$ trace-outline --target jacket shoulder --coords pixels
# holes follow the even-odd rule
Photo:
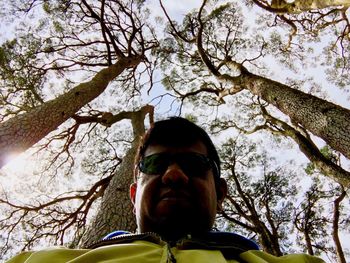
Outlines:
[[[247,251],[240,254],[240,259],[243,259],[245,262],[250,263],[256,262],[267,263],[326,263],[322,259],[317,257],[306,254],[288,254],[283,256],[277,257],[262,251],[252,250],[248,251]]]
[[[5,263],[19,263],[44,262],[48,262],[52,263],[61,262],[66,262],[85,253],[90,250],[84,249],[70,249],[62,247],[50,247],[52,248],[42,249],[44,250],[35,251],[23,252],[19,254],[12,258],[8,261]]]

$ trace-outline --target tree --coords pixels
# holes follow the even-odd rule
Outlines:
[[[292,210],[292,198],[296,193],[296,188],[289,185],[291,180],[286,180],[294,175],[280,167],[275,170],[271,170],[268,158],[265,154],[261,155],[256,153],[256,145],[250,145],[245,141],[238,142],[230,139],[222,148],[223,169],[228,172],[229,194],[228,201],[223,214],[225,218],[253,233],[257,236],[263,250],[274,255],[279,256],[283,255],[288,246],[288,232],[291,228],[285,225],[291,220]],[[255,177],[248,175],[260,161],[263,175],[261,176],[257,174]]]
[[[123,162],[119,168],[117,174],[114,175],[101,202],[99,209],[94,219],[87,230],[82,236],[82,241],[78,242],[82,246],[86,247],[100,240],[107,233],[121,229],[132,232],[136,232],[136,224],[133,212],[132,204],[129,200],[129,188],[134,179],[134,170],[129,168],[133,167],[135,156],[138,149],[139,139],[145,132],[144,121],[146,114],[149,114],[150,122],[151,124],[153,121],[153,107],[149,106],[145,106],[140,111],[131,113],[129,115],[132,123],[134,138],[130,148],[125,155]],[[119,201],[117,203],[114,197],[118,197]]]
[[[295,217],[294,222],[295,226],[300,232],[305,242],[308,254],[315,255],[314,249],[324,249],[325,244],[324,235],[326,235],[325,226],[327,222],[327,219],[321,216],[320,217],[323,207],[317,202],[321,199],[327,197],[327,193],[319,191],[319,187],[313,184],[310,189],[306,193],[306,197],[301,205],[300,211],[298,211]],[[322,244],[317,243],[318,240],[322,240]]]
[[[275,134],[279,134],[284,136],[289,137],[295,141],[299,147],[300,151],[305,154],[305,155],[315,166],[321,170],[323,174],[328,176],[343,184],[344,186],[348,186],[349,184],[350,173],[337,164],[330,158],[322,153],[322,148],[321,150],[317,147],[308,134],[307,131],[300,126],[294,128],[290,125],[270,115],[262,105],[261,112],[266,121],[266,123],[262,125],[255,127],[254,131],[261,129],[267,129]]]
[[[299,232],[298,234],[297,241],[301,243],[305,242],[305,249],[309,255],[319,255],[323,252],[327,253],[329,257],[339,262],[346,262],[343,248],[339,239],[338,226],[341,220],[339,215],[343,213],[339,203],[343,201],[346,194],[342,186],[337,186],[329,190],[322,189],[320,180],[315,179],[309,189],[305,193],[305,198],[295,210],[294,223],[295,226]],[[333,200],[333,207],[328,213],[328,215],[325,214],[325,203]],[[342,226],[346,226],[346,222],[342,222]],[[333,234],[329,237],[329,232]],[[333,240],[333,246],[332,244],[331,237]]]
[[[331,190],[325,190],[328,186],[326,181],[321,182],[320,178],[314,177],[310,187],[306,187],[300,179],[302,176],[293,170],[293,166],[288,162],[280,163],[276,166],[274,159],[267,156],[266,152],[261,153],[258,144],[249,143],[245,137],[241,135],[235,139],[230,139],[221,146],[221,157],[223,161],[223,174],[227,176],[229,188],[229,196],[220,217],[220,223],[227,224],[226,220],[232,224],[228,225],[232,230],[237,231],[257,240],[263,250],[275,255],[281,255],[294,252],[297,246],[300,250],[312,255],[328,254],[329,259],[345,262],[344,252],[338,234],[338,224],[345,226],[346,222],[341,222],[346,213],[338,202],[342,202],[346,194],[343,189],[331,183]],[[327,208],[326,203],[332,203],[334,198],[334,208]],[[290,238],[293,233],[297,235],[296,241]],[[331,240],[330,231],[335,239],[333,245]],[[304,198],[297,197],[304,194]]]
[[[129,67],[135,67],[141,62],[140,57],[133,58],[129,57],[120,60],[115,64],[98,72],[91,81],[80,84],[66,93],[53,100],[46,102],[39,106],[32,109],[27,113],[21,114],[6,121],[0,124],[0,137],[1,135],[0,148],[1,152],[0,157],[0,168],[8,161],[7,158],[10,154],[24,151],[39,141],[52,131],[57,129],[57,127],[68,119],[74,116],[78,110],[101,94],[106,88],[110,81],[117,77],[123,70]]]
[[[346,87],[349,83],[346,73],[349,69],[349,32],[350,28],[348,15],[349,1],[294,1],[291,3],[284,1],[268,1],[252,0],[256,5],[275,15],[274,22],[269,24],[263,23],[262,27],[277,27],[287,25],[290,29],[290,31],[287,43],[280,48],[287,50],[296,45],[304,45],[308,43],[305,39],[310,38],[317,42],[317,38],[322,35],[332,36],[332,39],[327,46],[324,47],[322,63],[328,67],[328,79],[332,81],[342,88]]]
[[[335,246],[335,250],[334,254],[336,254],[337,262],[346,262],[344,250],[339,237],[339,225],[345,226],[349,224],[347,221],[342,219],[341,216],[344,208],[342,203],[347,195],[346,191],[343,185],[332,185],[330,190],[324,191],[321,186],[322,183],[318,180],[314,180],[313,184],[310,188],[306,193],[307,197],[305,200],[309,205],[302,204],[304,207],[304,211],[308,209],[308,213],[318,213],[316,212],[325,209],[322,207],[315,208],[316,204],[319,200],[324,199],[328,197],[328,199],[335,198],[331,201],[333,202],[332,214],[332,220],[328,219],[322,219],[320,220],[325,221],[332,225],[332,238]],[[338,155],[327,146],[325,146],[320,150],[323,156],[339,166],[340,168],[341,164],[340,159]],[[309,174],[315,174],[320,173],[312,163],[309,163],[305,170]],[[308,250],[313,252],[313,248],[310,237],[304,240],[308,240]],[[306,231],[305,236],[307,236],[313,231]],[[315,226],[311,225],[307,226],[312,228]],[[295,221],[298,222],[298,216]],[[319,249],[318,245],[315,249]],[[321,224],[316,224],[319,226]]]
[[[278,1],[271,0],[269,4],[268,1],[253,0],[254,3],[263,8],[269,11],[277,13],[298,13],[306,11],[324,9],[324,8],[341,6],[346,7],[350,7],[350,1],[346,0],[340,0],[318,1],[305,1],[297,0],[290,3],[286,1],[282,0]]]
[[[74,191],[61,194],[55,198],[47,202],[36,200],[39,204],[33,205],[18,205],[13,203],[8,196],[0,200],[0,204],[5,205],[9,217],[2,218],[0,221],[0,227],[7,235],[3,249],[7,248],[11,236],[21,222],[30,226],[34,231],[27,234],[27,241],[22,249],[29,249],[37,240],[46,236],[51,236],[58,242],[63,243],[65,235],[75,227],[75,239],[70,246],[87,246],[101,239],[105,234],[117,229],[123,229],[131,231],[135,231],[135,221],[129,199],[128,190],[130,185],[133,181],[133,171],[129,168],[133,166],[134,157],[136,153],[139,140],[145,129],[144,124],[145,116],[148,115],[152,124],[153,120],[153,107],[148,105],[143,107],[139,111],[131,112],[122,112],[115,116],[111,115],[109,121],[109,126],[124,119],[128,119],[131,121],[133,130],[133,141],[130,148],[126,153],[124,157],[109,171],[109,175],[96,182],[89,190],[83,191]],[[95,201],[102,196],[102,201],[95,219],[88,225],[86,225],[88,216]],[[71,206],[69,212],[62,207],[66,203],[75,201],[76,199],[79,203]],[[47,219],[37,221],[35,216],[36,211]],[[12,217],[18,220],[7,224],[7,219]],[[108,174],[106,170],[103,174]],[[82,231],[85,227],[87,231]],[[118,195],[118,199],[114,198]],[[81,239],[83,234],[83,242]]]
[[[349,147],[349,129],[350,111],[342,107],[312,95],[262,76],[252,73],[242,64],[249,63],[257,63],[258,59],[267,53],[268,43],[262,39],[256,58],[246,59],[240,59],[242,52],[258,47],[242,37],[242,31],[239,10],[233,5],[228,4],[209,10],[205,10],[207,0],[204,1],[198,12],[190,14],[184,21],[182,26],[177,28],[168,16],[170,26],[169,33],[174,36],[174,40],[169,40],[165,43],[164,60],[164,65],[171,65],[171,59],[169,59],[169,53],[183,61],[184,67],[174,69],[166,78],[166,84],[173,89],[184,99],[189,96],[204,92],[212,94],[222,101],[225,96],[234,95],[245,89],[277,108],[288,116],[294,126],[298,126],[325,140],[330,146],[344,154],[348,159],[350,156]],[[207,70],[211,75],[215,76],[221,84],[216,83],[203,73],[200,79],[179,72],[187,70],[193,66],[193,71],[197,73]],[[196,82],[198,88],[187,93],[180,93],[183,83]],[[169,47],[178,43],[176,48]],[[349,184],[348,176],[345,180]],[[229,20],[229,25],[225,22]]]
[[[145,53],[156,46],[156,39],[146,40],[143,35],[142,23],[132,10],[133,4],[128,5],[118,1],[111,1],[108,5],[103,1],[100,7],[89,4],[84,0],[82,3],[70,2],[63,6],[53,6],[43,3],[43,7],[47,14],[53,17],[54,33],[58,33],[59,37],[48,36],[37,39],[30,34],[20,37],[22,41],[12,41],[12,45],[8,43],[2,49],[2,64],[3,86],[9,90],[3,97],[6,101],[10,94],[20,93],[31,89],[31,87],[22,86],[18,87],[22,66],[20,63],[13,65],[11,58],[17,45],[31,45],[31,41],[37,41],[45,45],[36,46],[35,50],[29,49],[28,54],[19,54],[24,57],[37,56],[34,65],[24,65],[30,68],[42,78],[52,71],[61,74],[66,71],[73,71],[83,66],[90,70],[96,68],[105,67],[97,72],[92,80],[78,85],[53,100],[45,102],[39,98],[41,105],[31,108],[24,113],[2,123],[0,127],[1,142],[0,167],[4,165],[9,154],[24,151],[36,143],[68,119],[74,116],[77,111],[100,95],[107,87],[109,83],[121,74],[125,69],[129,72],[124,76],[124,81],[131,80],[136,73],[136,68],[142,61],[146,62]],[[73,32],[65,31],[62,26],[62,22],[56,17],[61,14],[70,21],[78,19],[84,23],[72,24]],[[80,37],[82,28],[93,27],[92,34],[86,39]],[[108,20],[115,15],[125,18],[124,22],[118,19],[113,22]],[[50,60],[45,59],[43,64],[40,59],[44,56],[48,56]],[[88,54],[96,48],[94,55]],[[35,39],[27,42],[27,37]],[[9,73],[16,77],[8,78]],[[98,34],[98,30],[102,30],[102,35]],[[7,83],[14,87],[6,87]],[[25,99],[22,103],[26,103]]]
[[[343,247],[340,241],[339,234],[339,227],[341,203],[344,199],[346,197],[346,193],[345,189],[341,185],[341,190],[339,195],[334,199],[333,218],[332,222],[333,226],[333,230],[332,234],[333,240],[335,244],[337,257],[339,262],[344,263],[346,262],[345,255],[343,249]]]
[[[79,241],[81,232],[100,198],[113,192],[115,185],[123,181],[126,186],[132,182],[132,172],[129,168],[140,136],[143,132],[145,115],[153,116],[153,107],[147,105],[139,106],[131,101],[138,96],[143,81],[152,81],[152,61],[146,57],[157,44],[152,28],[142,21],[143,2],[104,1],[91,3],[84,1],[60,1],[53,3],[37,1],[18,2],[27,14],[35,13],[41,6],[45,12],[45,16],[34,30],[17,35],[17,39],[4,44],[1,49],[1,57],[2,103],[5,107],[1,111],[1,166],[9,153],[23,151],[39,141],[37,147],[39,151],[49,153],[48,162],[42,173],[51,173],[55,181],[76,170],[74,155],[71,151],[80,147],[88,148],[100,139],[111,148],[100,147],[101,157],[93,159],[98,163],[86,164],[85,169],[94,171],[101,178],[87,185],[88,189],[72,190],[54,195],[54,190],[48,197],[38,196],[34,201],[22,205],[13,201],[8,192],[4,189],[0,203],[3,210],[8,212],[9,217],[5,216],[0,218],[0,228],[6,232],[2,249],[4,253],[14,245],[13,241],[17,231],[23,223],[27,232],[26,241],[21,248],[28,249],[39,242],[41,238],[50,237],[55,243],[66,244],[66,237],[75,235],[75,242]],[[125,159],[118,157],[113,144],[121,144],[112,138],[112,144],[108,136],[116,135],[107,131],[104,136],[101,127],[107,128],[126,119],[131,119],[135,135],[122,137],[131,148]],[[130,219],[119,227],[133,229],[133,217],[130,205],[121,198],[113,203],[120,202],[121,206],[127,205],[123,211]],[[105,89],[109,86],[109,95],[118,94],[114,104],[107,109]],[[54,94],[61,94],[50,100],[45,100],[52,95],[47,93],[50,85],[56,82]],[[39,78],[36,82],[26,81],[27,75]],[[64,78],[64,90],[59,90],[60,78]],[[111,222],[107,231],[119,225],[115,222]],[[70,208],[65,207],[67,202],[71,202]],[[79,77],[73,76],[80,69]],[[142,70],[137,68],[142,61]],[[124,174],[123,169],[128,172],[128,177]],[[127,189],[122,192],[127,197]],[[116,102],[124,101],[120,106]],[[38,221],[36,215],[42,218]],[[90,81],[83,81],[92,77]],[[103,111],[104,106],[108,111]]]

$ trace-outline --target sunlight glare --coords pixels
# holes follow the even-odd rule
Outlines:
[[[31,157],[30,159],[31,156],[27,154],[12,154],[7,158],[10,160],[3,168],[4,171],[8,173],[32,173],[34,170],[35,166],[35,162]]]

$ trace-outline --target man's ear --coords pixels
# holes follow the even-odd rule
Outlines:
[[[228,189],[226,180],[222,178],[220,178],[218,183],[217,184],[217,190],[216,188],[217,194],[217,210],[218,212],[222,211],[222,204],[227,195]]]
[[[134,206],[135,204],[136,193],[137,187],[137,183],[135,182],[130,185],[129,193],[130,199]]]

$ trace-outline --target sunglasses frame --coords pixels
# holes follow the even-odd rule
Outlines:
[[[159,168],[158,170],[163,170],[161,171],[155,172],[153,173],[146,170],[148,169],[144,167],[145,160],[152,157],[159,156],[162,158],[166,157],[166,167],[173,163],[178,163],[181,169],[184,170],[179,163],[178,158],[181,157],[185,158],[186,154],[188,156],[195,156],[200,159],[203,164],[204,162],[207,167],[208,168],[202,169],[208,171],[212,169],[215,178],[219,177],[219,171],[218,166],[215,161],[212,160],[212,159],[205,155],[199,153],[193,152],[171,153],[167,153],[161,152],[163,153],[158,153],[154,154],[144,157],[139,161],[138,166],[139,171],[140,171],[145,174],[150,175],[157,175],[162,174],[164,173],[166,169],[164,167],[163,169]],[[185,175],[192,177],[189,173]]]

